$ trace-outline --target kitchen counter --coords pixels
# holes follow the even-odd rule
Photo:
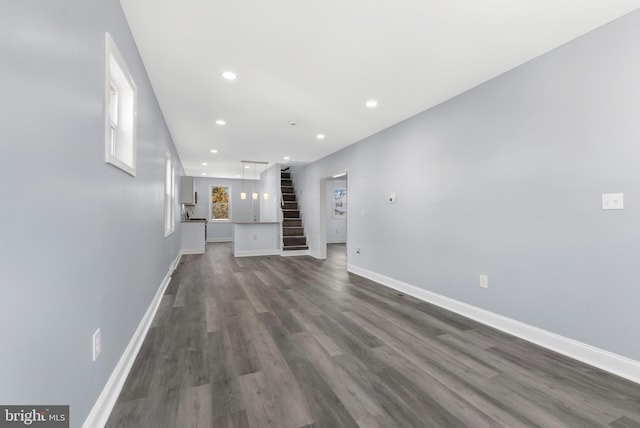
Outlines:
[[[253,222],[232,222],[232,224],[244,224],[242,225],[249,224],[247,225],[256,224],[279,224],[279,222],[263,222],[255,221]]]
[[[258,256],[269,255],[278,255],[281,253],[280,238],[280,223],[276,222],[233,222],[233,249],[234,257]]]

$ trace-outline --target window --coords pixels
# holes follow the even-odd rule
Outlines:
[[[230,193],[231,195],[230,187],[226,186],[211,186],[211,221],[227,220],[226,221],[230,220],[231,214]]]
[[[105,40],[105,161],[117,167],[134,176],[136,172],[136,141],[137,89],[122,57],[109,33],[105,33]]]
[[[173,165],[171,154],[167,153],[165,176],[165,200],[164,204],[165,212],[165,237],[169,235],[175,231],[175,168]]]

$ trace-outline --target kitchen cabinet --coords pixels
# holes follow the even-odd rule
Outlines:
[[[181,245],[183,254],[204,254],[206,246],[206,221],[183,221],[181,224]]]
[[[188,176],[181,176],[180,179],[180,203],[187,205],[196,205],[198,202],[198,196],[196,190],[194,177]]]
[[[271,255],[281,255],[281,241],[280,237],[281,225],[279,222],[233,222],[233,231],[232,246],[234,257],[258,256]]]

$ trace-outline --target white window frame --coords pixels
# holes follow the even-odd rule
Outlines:
[[[165,169],[165,193],[164,198],[165,230],[165,237],[171,235],[175,230],[175,216],[176,194],[175,172],[175,168],[173,164],[173,159],[170,152],[167,151]]]
[[[230,222],[232,215],[232,200],[231,193],[232,189],[230,185],[210,185],[208,198],[209,200],[209,214],[211,222]],[[220,187],[226,188],[229,196],[228,211],[228,219],[213,219],[213,209],[212,192],[213,188],[217,188]]]
[[[105,139],[105,162],[117,167],[131,175],[136,176],[137,118],[137,88],[127,66],[114,41],[109,33],[105,33],[105,76],[104,99]]]

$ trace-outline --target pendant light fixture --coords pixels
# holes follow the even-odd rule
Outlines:
[[[264,164],[264,172],[263,170],[264,176],[264,189],[263,198],[264,200],[268,200],[269,196],[268,194],[267,177],[266,171],[267,169],[267,164]]]
[[[241,200],[246,200],[247,198],[247,194],[245,191],[245,171],[246,167],[245,165],[245,161],[242,161],[243,180],[242,183],[242,191],[240,195],[241,196]]]
[[[259,200],[260,196],[260,185],[256,190],[257,170],[256,165],[261,164],[264,166],[263,171],[265,177],[264,180],[264,192],[262,196],[264,200],[268,200],[269,198],[267,183],[267,177],[266,173],[268,162],[262,161],[253,161],[243,160],[241,161],[243,168],[242,187],[242,191],[240,194],[241,199],[244,200],[248,199],[248,194],[245,188],[245,169],[250,169],[253,165],[251,189],[252,190],[251,195],[251,200]]]
[[[255,185],[256,177],[255,172],[256,174],[256,163],[253,163],[253,172],[252,191],[252,198],[253,200],[257,200],[258,198],[258,194],[255,190]]]

